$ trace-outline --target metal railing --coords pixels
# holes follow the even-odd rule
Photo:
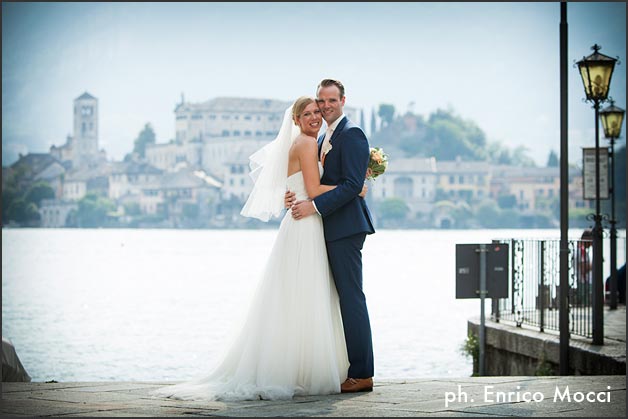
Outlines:
[[[560,259],[560,239],[500,239],[493,242],[508,243],[510,248],[509,263],[510,270],[509,281],[509,298],[493,299],[491,316],[492,320],[512,322],[517,326],[528,325],[543,331],[559,331]],[[569,309],[569,333],[588,338],[592,338],[592,262],[592,241],[574,239],[569,241],[569,289],[568,293]],[[626,247],[625,232],[623,237],[618,237],[617,242],[618,267],[625,263]],[[604,279],[608,278],[610,271],[610,257],[604,256]],[[603,246],[604,254],[608,252],[611,240],[605,237]]]

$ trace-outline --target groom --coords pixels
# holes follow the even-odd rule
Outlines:
[[[374,370],[372,341],[368,311],[362,287],[362,258],[361,251],[367,234],[374,233],[371,216],[363,198],[358,196],[362,189],[370,155],[368,140],[362,130],[344,115],[345,91],[343,84],[339,80],[323,79],[317,87],[317,102],[328,127],[325,134],[318,139],[319,157],[325,169],[320,184],[337,185],[335,189],[318,196],[313,200],[300,201],[293,204],[294,193],[286,192],[286,207],[292,206],[292,215],[296,220],[318,212],[322,217],[328,257],[338,293],[350,366],[347,380],[341,384],[341,392],[372,391]]]

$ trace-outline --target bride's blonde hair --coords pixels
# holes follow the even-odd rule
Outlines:
[[[309,105],[310,103],[315,102],[315,98],[308,96],[300,96],[294,103],[292,109],[292,116],[294,124],[298,126],[297,118],[299,118],[305,107]]]

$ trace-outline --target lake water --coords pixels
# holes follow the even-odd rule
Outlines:
[[[22,362],[34,381],[122,381],[185,380],[209,372],[225,348],[233,328],[247,308],[247,302],[263,268],[277,234],[276,230],[144,230],[72,229],[3,229],[2,237],[2,335],[12,341]],[[559,230],[381,230],[367,238],[363,251],[365,292],[371,318],[377,378],[460,377],[472,375],[472,363],[458,351],[467,335],[467,318],[480,315],[480,300],[455,300],[455,243],[487,243],[494,238],[517,237],[559,237]]]

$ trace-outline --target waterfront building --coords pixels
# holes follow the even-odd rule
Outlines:
[[[61,228],[71,224],[71,214],[79,209],[76,202],[53,199],[44,199],[40,204],[39,211],[40,217],[40,226],[46,228]]]
[[[492,178],[491,167],[490,163],[479,161],[464,161],[458,159],[454,161],[438,161],[436,165],[438,176],[437,189],[438,187],[438,195],[435,200],[448,200],[454,202],[464,201],[469,204],[481,201],[489,197],[490,193],[490,183]]]
[[[115,162],[111,164],[111,169],[108,175],[108,197],[114,201],[126,195],[135,195],[139,196],[143,187],[147,185],[155,184],[160,178],[163,171],[147,163],[141,162],[130,161],[128,162]]]
[[[218,97],[201,103],[193,103],[182,101],[175,109],[175,127],[176,133],[175,140],[180,143],[201,142],[206,139],[221,137],[237,138],[246,137],[274,137],[279,130],[285,109],[290,106],[290,102],[271,99],[239,98],[235,97]]]
[[[174,227],[181,226],[188,220],[207,220],[213,216],[220,201],[220,189],[222,185],[219,181],[203,171],[190,168],[184,168],[176,172],[165,172],[161,178],[159,187],[154,198],[161,198],[161,205],[157,208],[164,213]],[[156,190],[147,188],[146,190]]]
[[[175,107],[175,138],[167,143],[146,145],[146,160],[152,165],[163,170],[170,170],[184,160],[191,167],[203,170],[221,179],[224,173],[224,161],[234,161],[234,155],[239,153],[241,147],[254,151],[274,139],[279,131],[285,110],[292,102],[273,99],[268,99],[233,97],[217,97],[201,103],[186,102],[182,96],[181,102]],[[357,109],[350,107],[344,107],[345,113],[350,119],[356,121]]]
[[[241,143],[234,148],[229,158],[225,158],[222,168],[223,180],[222,185],[221,198],[224,200],[230,200],[234,199],[243,204],[246,200],[253,187],[253,181],[250,175],[249,156],[259,149],[258,145],[250,143]]]
[[[437,173],[437,166],[435,158],[405,158],[389,160],[388,167],[385,175],[378,177],[372,184],[371,190],[373,202],[376,204],[390,198],[398,198],[403,200],[409,208],[408,218],[426,218],[431,213],[436,191]]]
[[[175,139],[167,144],[154,144],[146,146],[146,159],[152,165],[164,170],[169,170],[184,160],[191,167],[203,170],[215,176],[222,177],[224,160],[231,159],[238,144],[245,143],[257,148],[274,139],[279,130],[285,109],[289,106],[289,102],[267,99],[220,97],[200,103],[185,102],[184,97],[175,109]]]
[[[54,190],[55,194],[55,198],[60,199],[63,195],[63,182],[65,175],[67,171],[65,167],[58,161],[53,161],[42,170],[34,176],[33,181],[36,182],[45,182]]]
[[[511,195],[514,199],[518,210],[525,212],[542,212],[551,210],[550,206],[553,201],[559,200],[560,192],[560,167],[521,167],[502,165],[493,166],[493,174],[491,184],[491,196],[495,199],[500,196]],[[570,207],[584,207],[585,203],[582,199],[582,176],[579,168],[569,168],[569,183]]]
[[[66,168],[58,159],[47,153],[29,153],[25,155],[20,154],[17,161],[7,168],[3,168],[3,174],[2,185],[4,190],[7,183],[15,174],[19,174],[19,179],[20,183],[16,186],[20,189],[26,190],[30,185],[38,180],[48,180],[56,174],[60,177],[65,173]]]

